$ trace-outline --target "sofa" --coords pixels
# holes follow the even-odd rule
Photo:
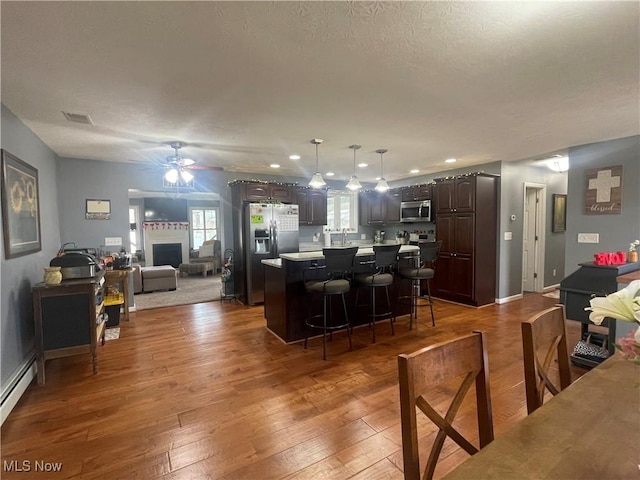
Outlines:
[[[213,272],[214,274],[221,271],[221,244],[220,240],[206,240],[197,251],[192,252],[192,258],[190,258],[190,263],[209,263],[213,264]]]

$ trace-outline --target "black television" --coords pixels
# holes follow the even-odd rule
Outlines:
[[[145,198],[144,203],[144,217],[145,221],[161,221],[184,222],[188,222],[188,207],[187,200],[183,199],[157,198]]]

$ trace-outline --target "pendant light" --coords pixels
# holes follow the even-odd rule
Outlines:
[[[326,185],[326,183],[323,178],[319,171],[318,164],[319,163],[318,158],[318,145],[324,142],[322,139],[311,139],[311,143],[315,145],[316,149],[316,170],[310,181],[308,185],[314,188],[320,188]]]
[[[376,191],[382,192],[386,192],[390,188],[384,177],[383,172],[383,154],[387,152],[389,150],[385,149],[379,149],[375,152],[380,154],[381,160],[381,172],[380,179],[377,184],[375,188]]]
[[[356,151],[362,147],[354,144],[348,147],[353,150],[354,159],[353,160],[353,172],[354,172],[346,186],[345,187],[353,191],[363,188],[355,174],[356,170]]]

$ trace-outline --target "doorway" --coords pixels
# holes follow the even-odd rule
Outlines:
[[[522,292],[543,292],[544,285],[545,227],[546,185],[530,183],[524,183],[524,192],[523,231]]]

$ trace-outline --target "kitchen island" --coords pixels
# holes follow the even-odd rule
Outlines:
[[[305,319],[308,313],[310,299],[305,290],[303,282],[303,271],[313,265],[323,265],[324,257],[321,251],[303,252],[281,254],[279,259],[263,260],[265,280],[264,306],[268,329],[286,343],[290,343],[304,340],[306,332]],[[369,310],[362,307],[355,309],[354,305],[355,295],[355,287],[353,286],[347,298],[350,318],[352,326],[368,324],[367,314]],[[400,280],[398,276],[390,289],[389,294],[396,316],[409,314],[410,308],[408,304],[399,304],[396,300]],[[419,253],[419,247],[412,245],[401,245],[400,254],[403,262],[414,262]],[[356,264],[372,259],[374,255],[372,246],[361,246],[358,250],[356,257]],[[368,303],[369,295],[368,289],[360,289],[359,303]],[[403,286],[405,292],[409,292],[409,285],[407,281]],[[356,272],[361,271],[365,268],[356,266]]]

